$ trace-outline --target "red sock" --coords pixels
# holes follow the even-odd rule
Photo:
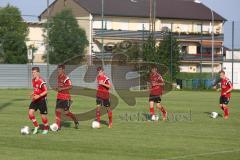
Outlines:
[[[29,115],[29,119],[34,123],[32,124],[36,127],[39,127],[39,125],[34,115]]]
[[[44,117],[42,117],[42,122],[44,126],[44,130],[48,130],[49,128],[48,123],[48,119]]]
[[[77,120],[75,116],[72,112],[69,111],[66,115],[67,116],[71,118],[74,122],[77,122]]]
[[[61,111],[55,111],[56,117],[56,123],[58,126],[59,129],[61,126]]]
[[[164,115],[166,112],[166,111],[163,106],[162,108],[161,106],[160,110]]]
[[[98,122],[100,122],[100,110],[98,109],[96,109],[96,117]]]
[[[229,116],[229,111],[228,107],[224,107],[224,116]]]
[[[224,107],[222,105],[221,109],[224,111]]]
[[[109,119],[109,123],[112,123],[112,111],[109,111],[108,114]]]
[[[154,107],[151,108],[150,106],[150,114],[151,116],[155,114],[154,109]]]

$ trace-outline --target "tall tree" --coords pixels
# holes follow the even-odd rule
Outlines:
[[[177,73],[179,73],[180,57],[180,51],[179,44],[177,40],[173,35],[169,34],[166,34],[163,39],[160,43],[158,47],[159,57],[161,63],[167,66],[168,66],[169,70],[170,76],[172,75],[172,80],[175,80],[176,78]]]
[[[0,53],[0,63],[18,64],[22,64],[27,63],[27,49],[25,41],[28,34],[28,29],[27,25],[23,20],[21,16],[21,14],[18,8],[9,5],[3,8],[0,8],[0,48],[1,46]]]
[[[158,64],[159,67],[162,72],[166,73],[166,70],[168,70],[168,74],[164,75],[167,80],[173,79],[171,80],[175,80],[176,79],[176,75],[179,71],[179,67],[180,63],[179,64],[180,58],[180,53],[179,46],[178,42],[176,38],[170,34],[166,34],[163,39],[163,40],[158,43],[157,44],[156,40],[151,37],[144,43],[143,48],[143,60],[146,62]],[[172,55],[171,57],[171,53],[172,51]]]
[[[45,30],[47,33],[47,40],[49,48],[49,62],[52,64],[57,64],[62,63],[68,59],[74,57],[78,55],[83,56],[85,48],[87,47],[88,43],[88,41],[86,35],[85,30],[81,29],[79,26],[77,21],[70,10],[68,9],[64,9],[64,10],[57,14],[48,21],[45,25]],[[48,57],[45,57],[45,61],[46,59]]]

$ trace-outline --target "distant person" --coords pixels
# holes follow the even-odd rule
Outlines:
[[[228,106],[231,96],[231,92],[233,88],[232,83],[225,75],[225,72],[223,71],[221,71],[219,72],[220,76],[221,90],[221,94],[219,102],[221,110],[222,109],[224,113],[224,119],[228,119],[229,117],[229,110]],[[217,84],[214,84],[214,89],[218,88],[217,87]]]
[[[74,114],[70,111],[71,103],[72,102],[71,99],[70,91],[72,88],[72,83],[70,79],[65,73],[65,65],[58,65],[58,73],[57,82],[57,86],[56,90],[58,91],[56,103],[56,112],[55,110],[56,118],[56,123],[58,126],[58,130],[62,129],[61,128],[61,113],[64,112],[64,114],[68,117],[73,120],[76,130],[79,126],[79,123],[77,119]]]
[[[40,71],[39,67],[33,67],[32,70],[32,85],[34,89],[33,94],[32,92],[31,97],[32,101],[29,107],[29,113],[28,111],[29,117],[29,118],[33,123],[34,127],[33,134],[37,134],[39,130],[39,125],[35,117],[34,113],[38,110],[40,111],[42,122],[44,126],[42,134],[47,134],[49,128],[47,116],[48,113],[46,100],[47,94],[47,88],[46,83],[40,76]]]
[[[150,78],[149,76],[150,88],[150,94],[149,98],[150,110],[151,119],[153,120],[153,118],[151,117],[155,116],[154,105],[155,102],[156,104],[156,108],[160,110],[162,114],[162,119],[165,120],[167,119],[167,112],[165,108],[160,104],[161,102],[161,96],[163,93],[163,88],[165,84],[163,79],[159,72],[156,65],[153,65],[151,69]]]
[[[111,84],[109,78],[105,75],[104,70],[102,67],[98,67],[97,70],[98,74],[97,79],[97,85],[96,102],[96,117],[98,122],[100,123],[100,107],[105,107],[108,113],[109,122],[108,127],[108,128],[112,128],[112,111],[110,103],[110,98],[109,89],[111,88]]]

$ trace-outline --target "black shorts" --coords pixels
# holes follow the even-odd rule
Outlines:
[[[32,109],[36,111],[39,110],[40,112],[40,114],[46,114],[44,115],[48,114],[47,104],[46,99],[41,99],[43,100],[35,101],[31,102],[30,107],[29,105],[29,109]]]
[[[96,100],[96,104],[99,106],[110,107],[110,99],[104,99],[97,97]]]
[[[229,104],[230,98],[228,98],[224,96],[220,96],[220,98],[219,103],[222,104],[228,105]]]
[[[67,100],[57,99],[56,102],[56,109],[63,109],[64,111],[68,111],[69,110],[72,103],[72,101],[71,100]]]
[[[149,102],[153,102],[152,101],[155,103],[160,103],[161,101],[161,97],[160,96],[150,95],[149,98]]]

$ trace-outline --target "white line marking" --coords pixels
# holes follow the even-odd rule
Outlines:
[[[239,150],[229,150],[214,152],[204,153],[198,154],[194,154],[182,156],[173,157],[164,159],[158,159],[161,160],[172,160],[181,159],[195,157],[202,156],[213,155],[218,154],[231,153],[236,152],[240,152],[240,148]]]

